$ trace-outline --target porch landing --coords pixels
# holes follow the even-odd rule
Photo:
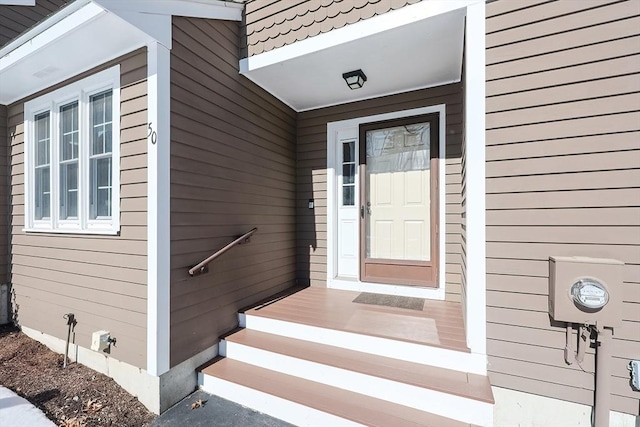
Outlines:
[[[487,375],[470,370],[472,356],[465,344],[462,311],[459,304],[440,301],[426,301],[422,310],[356,303],[359,292],[320,288],[306,288],[293,294],[281,295],[239,314],[241,328],[220,341],[220,356],[199,370],[199,382],[203,390],[299,426],[410,426],[457,427],[473,425],[491,426],[493,417],[493,398]]]
[[[469,352],[466,343],[462,309],[460,303],[432,300],[425,300],[423,310],[418,310],[352,302],[359,296],[360,292],[314,287],[309,287],[287,297],[246,310],[245,315],[306,325],[314,327],[406,342],[464,352]]]

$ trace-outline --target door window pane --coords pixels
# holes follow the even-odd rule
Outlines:
[[[343,155],[342,164],[342,194],[343,192],[342,203],[343,206],[355,206],[355,173],[356,169],[355,158],[355,141],[343,142],[342,151]]]

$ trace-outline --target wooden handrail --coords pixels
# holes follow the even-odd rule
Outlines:
[[[189,269],[189,276],[195,276],[204,273],[208,272],[208,264],[212,261],[228,251],[229,250],[236,245],[249,242],[251,237],[257,230],[257,228],[254,228],[237,238],[210,256],[193,267]]]

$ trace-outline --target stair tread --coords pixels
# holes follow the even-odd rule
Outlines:
[[[416,310],[380,305],[362,304],[353,302],[360,292],[310,287],[267,306],[255,308],[244,312],[248,325],[251,318],[260,319],[269,319],[273,321],[303,325],[375,338],[416,344],[469,353],[460,304],[438,301],[425,301],[423,310]]]
[[[204,369],[201,373],[247,387],[362,424],[372,426],[397,426],[416,427],[420,426],[445,427],[461,427],[470,425],[461,422],[382,400],[311,381],[273,371],[227,358],[224,358]]]
[[[243,329],[227,337],[227,341],[304,360],[318,363],[428,389],[434,390],[489,403],[494,403],[490,382],[486,376],[472,374],[375,355],[308,341],[304,341],[248,329]]]

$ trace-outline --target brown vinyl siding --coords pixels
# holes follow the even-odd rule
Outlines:
[[[639,415],[638,392],[631,390],[627,363],[640,355],[640,30],[640,4],[636,1],[527,2],[503,0],[487,4],[487,130],[486,134],[487,178],[487,300],[489,372],[492,385],[592,405],[594,382],[594,352],[589,348],[583,366],[564,364],[565,331],[561,324],[550,324],[548,309],[548,256],[581,256],[618,259],[626,263],[623,287],[614,290],[623,294],[622,326],[614,331],[613,351],[612,410]]]
[[[120,203],[121,225],[120,236],[79,235],[28,233],[23,232],[24,220],[24,100],[9,106],[9,132],[14,135],[11,140],[11,278],[15,295],[15,308],[18,324],[66,340],[66,326],[63,314],[73,312],[78,322],[75,330],[76,344],[89,349],[92,331],[109,330],[118,343],[111,351],[111,357],[141,368],[146,368],[147,241],[146,156],[146,51],[141,49],[33,96],[33,98],[119,63],[121,72],[121,119],[120,162],[121,198]]]
[[[8,268],[9,257],[8,250],[9,245],[8,236],[10,207],[9,206],[9,177],[8,163],[9,149],[8,138],[9,136],[7,124],[7,107],[0,104],[0,199],[0,284],[9,283]]]
[[[251,0],[246,3],[244,33],[241,53],[243,57],[255,55],[343,27],[350,24],[395,10],[421,0],[290,0],[285,1],[273,0]]]
[[[64,6],[70,0],[37,0],[35,6],[0,6],[0,47],[5,45],[22,33],[35,25]]]
[[[446,213],[446,231],[440,235],[445,238],[446,253],[439,256],[446,256],[446,299],[452,301],[460,301],[462,268],[461,225],[461,172],[462,104],[462,85],[458,83],[443,86],[299,113],[298,118],[297,170],[298,270],[298,279],[303,283],[309,283],[313,286],[326,286],[327,270],[327,132],[326,124],[330,122],[433,105],[446,104],[446,149],[445,186],[446,200],[440,202]],[[309,210],[307,204],[312,197],[315,201],[315,210]]]
[[[215,344],[219,335],[237,326],[237,310],[295,284],[295,112],[238,73],[240,23],[173,17],[173,46],[171,55],[171,367]],[[210,264],[210,273],[190,279],[187,270],[254,226],[259,228],[249,244],[238,246]]]

